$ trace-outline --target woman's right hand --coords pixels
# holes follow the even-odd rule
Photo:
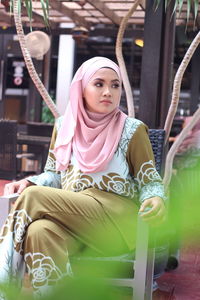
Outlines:
[[[33,183],[32,183],[26,179],[24,179],[14,182],[9,183],[5,185],[4,190],[4,195],[7,195],[15,193],[21,194],[23,191],[23,190],[29,186],[34,185]]]

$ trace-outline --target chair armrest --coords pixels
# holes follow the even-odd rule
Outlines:
[[[19,194],[15,193],[13,194],[8,195],[4,196],[1,196],[0,199],[0,228],[1,228],[5,221],[7,216],[8,216],[11,206],[16,200],[18,198]]]

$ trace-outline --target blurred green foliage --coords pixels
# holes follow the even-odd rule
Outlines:
[[[51,290],[51,293],[47,294],[38,299],[45,300],[79,300],[122,300],[123,294],[119,289],[120,288],[113,287],[104,281],[99,279],[92,278],[88,278],[86,274],[86,276],[80,276],[77,278],[66,277],[56,286]],[[34,295],[31,290],[29,291],[22,290],[21,292],[15,287],[10,285],[9,287],[1,285],[0,288],[0,296],[2,296],[1,291],[7,300],[35,300]]]
[[[55,120],[55,119],[52,113],[45,103],[43,102],[42,112],[41,121],[45,123],[49,123],[54,124]]]

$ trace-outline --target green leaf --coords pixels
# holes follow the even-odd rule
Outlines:
[[[177,9],[178,3],[178,1],[175,1],[173,10],[172,15],[173,16]]]
[[[13,1],[11,0],[10,3],[10,15],[13,11]]]
[[[188,23],[190,15],[191,9],[191,0],[187,0],[187,23]]]
[[[182,10],[183,4],[183,0],[180,0],[176,2],[179,2],[179,15],[180,15]]]
[[[18,14],[21,15],[21,0],[18,0]]]
[[[34,0],[17,0],[18,12],[19,15],[21,15],[21,6],[24,2],[26,7],[28,18],[29,16],[31,31],[32,29],[32,23],[31,25],[33,10],[33,6],[32,4]],[[40,1],[42,8],[44,21],[46,26],[49,27],[49,21],[48,23],[49,13],[49,0],[40,0]],[[10,11],[12,14],[13,10],[14,0],[10,0]],[[0,1],[1,3],[1,0]]]
[[[168,1],[166,0],[165,1],[165,12],[166,10],[168,5]]]
[[[48,17],[49,15],[49,2],[50,1],[46,0],[46,6]]]
[[[199,1],[198,0],[194,0],[194,19],[196,20],[198,12]]]
[[[48,17],[49,15],[49,9],[48,11],[49,7],[49,2],[48,0],[44,1],[46,0],[40,0],[42,6],[43,14],[44,21],[47,27],[49,27]]]
[[[25,0],[25,4],[26,8],[30,23],[30,28],[32,32],[32,1],[30,0]]]
[[[157,9],[160,4],[161,0],[155,0],[154,3],[154,10],[158,10]]]

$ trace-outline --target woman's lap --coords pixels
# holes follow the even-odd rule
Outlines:
[[[16,207],[25,209],[32,219],[32,220],[43,219],[43,218],[51,220],[65,229],[67,233],[81,243],[101,254],[104,252],[116,252],[117,255],[122,251],[129,251],[134,245],[134,240],[136,208],[131,201],[127,201],[123,198],[117,195],[108,193],[94,189],[90,189],[77,193],[53,188],[33,186],[26,189],[19,198],[17,202]]]
[[[64,276],[70,274],[70,260],[67,256],[80,255],[89,255],[106,256],[119,255],[131,250],[134,248],[135,239],[134,234],[136,230],[135,226],[135,222],[137,214],[137,206],[131,201],[113,194],[94,189],[90,189],[77,193],[46,187],[33,186],[28,188],[20,195],[6,221],[0,239],[0,248],[5,257],[1,261],[0,276],[6,280],[13,271],[19,279],[23,275],[24,265],[24,260],[28,268],[33,285],[36,293],[57,282]],[[12,257],[12,266],[8,266],[6,256]],[[41,285],[41,274],[45,276]],[[45,274],[48,265],[49,275]]]

